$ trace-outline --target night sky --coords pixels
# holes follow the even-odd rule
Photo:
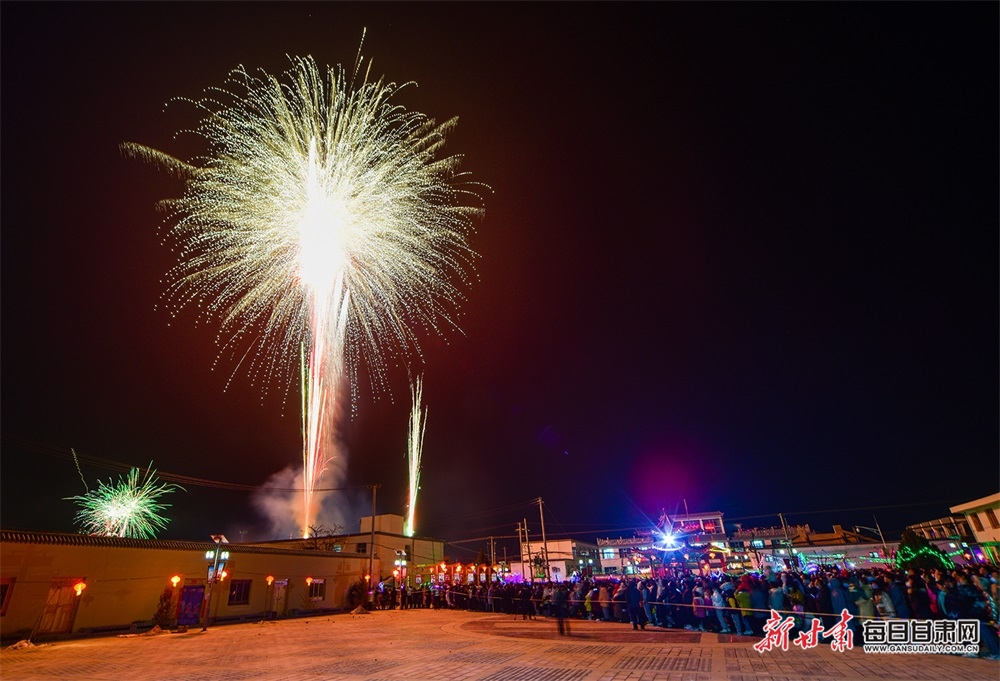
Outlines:
[[[240,64],[277,75],[291,66],[286,55],[312,55],[321,64],[352,64],[366,26],[363,52],[389,81],[417,81],[393,101],[442,121],[459,116],[446,153],[465,155],[462,169],[489,186],[471,244],[480,257],[460,320],[463,333],[422,337],[428,421],[417,531],[451,541],[510,535],[524,517],[538,536],[537,497],[544,498],[548,534],[586,538],[627,535],[667,510],[718,511],[747,526],[810,522],[814,529],[878,523],[895,537],[906,524],[948,515],[948,506],[997,492],[1000,481],[998,446],[998,204],[998,17],[998,3],[571,4],[2,3],[2,203],[2,527],[74,532],[72,496],[85,490],[67,451],[76,448],[89,486],[119,474],[87,462],[100,458],[223,483],[256,486],[301,461],[299,396],[252,382],[228,360],[213,370],[216,330],[156,309],[173,256],[162,243],[156,201],[178,195],[181,185],[156,168],[123,158],[118,145],[131,140],[187,158],[192,142],[172,135],[199,120],[193,108],[165,102],[199,95]],[[406,429],[410,406],[406,370],[393,367],[390,392],[376,395],[363,383],[356,416],[342,428],[349,453],[339,522],[350,532],[372,503],[365,484],[378,483],[378,512],[403,514],[406,494]],[[190,484],[173,496],[165,538],[263,538],[275,534],[246,492]],[[471,540],[449,550],[460,561],[485,543]]]

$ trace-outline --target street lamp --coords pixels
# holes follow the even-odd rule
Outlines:
[[[206,594],[204,602],[204,607],[205,613],[203,627],[202,631],[206,631],[209,618],[213,583],[218,579],[220,570],[220,558],[222,559],[221,568],[224,574],[225,561],[228,559],[228,552],[220,552],[221,545],[229,543],[226,537],[221,534],[210,536],[216,544],[215,551],[206,552],[206,559],[213,559],[213,564],[208,570],[208,574]]]
[[[274,576],[269,574],[265,577],[266,587],[265,610],[264,619],[269,619],[272,611],[272,605],[274,596],[273,585],[275,580]]]
[[[406,566],[408,562],[404,559],[396,559],[394,565],[395,563],[394,577],[399,578],[401,575],[402,582],[407,584],[409,587],[409,581]]]

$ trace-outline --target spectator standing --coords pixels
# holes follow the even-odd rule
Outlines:
[[[911,611],[906,592],[906,587],[901,574],[897,573],[893,577],[893,581],[889,585],[888,591],[896,617],[906,619],[911,618]]]
[[[692,607],[693,621],[692,626],[699,631],[705,631],[705,627],[706,611],[704,607],[705,600],[702,586],[697,586],[693,588],[692,603]]]
[[[730,629],[727,625],[725,617],[725,599],[720,589],[710,587],[708,592],[710,596],[712,606],[713,606],[716,618],[719,624],[720,633],[730,633]]]
[[[566,619],[568,602],[568,591],[565,584],[562,584],[552,590],[552,595],[551,610],[557,620],[557,624],[558,632],[560,636],[569,634],[569,624]]]
[[[642,602],[641,594],[634,579],[628,579],[625,592],[625,600],[627,607],[629,620],[635,630],[640,628],[645,629],[645,623],[643,620]]]
[[[754,578],[751,582],[751,589],[750,594],[752,611],[751,616],[751,628],[754,634],[759,637],[763,637],[764,633],[764,628],[766,621],[769,616],[768,601],[768,592],[764,584]]]
[[[654,615],[654,605],[656,588],[654,580],[645,580],[642,584],[641,594],[644,613],[648,622],[654,625],[658,624]]]
[[[733,600],[735,600],[735,604],[739,609],[734,610],[734,619],[737,624],[737,628],[741,634],[748,635],[752,635],[750,620],[750,611],[752,607],[749,578],[740,583],[733,595]]]
[[[768,591],[768,600],[770,609],[783,613],[791,608],[787,608],[785,588],[777,578],[770,581],[770,587]],[[788,578],[782,573],[782,581]]]
[[[906,583],[908,599],[912,617],[918,619],[933,619],[933,614],[930,605],[930,598],[928,594],[927,586],[923,579],[917,575],[910,575]]]
[[[599,591],[599,601],[603,617],[603,621],[608,622],[612,621],[612,608],[611,595],[609,586],[606,582],[602,582]]]

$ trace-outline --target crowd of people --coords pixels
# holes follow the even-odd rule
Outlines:
[[[980,655],[1000,660],[1000,640],[997,632],[1000,572],[996,566],[963,566],[952,570],[911,569],[903,571],[825,569],[812,573],[789,571],[706,576],[678,570],[660,578],[606,576],[569,582],[555,582],[430,585],[412,589],[386,590],[375,599],[375,607],[399,607],[452,608],[504,613],[523,618],[552,617],[557,619],[562,633],[564,620],[581,619],[628,623],[636,630],[647,626],[762,637],[772,610],[794,620],[795,628],[804,631],[815,617],[827,628],[833,626],[845,609],[852,617],[849,623],[857,643],[864,643],[862,622],[867,619],[976,620],[980,623]]]

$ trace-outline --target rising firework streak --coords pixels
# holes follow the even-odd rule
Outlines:
[[[420,486],[421,461],[424,437],[426,427],[427,407],[422,407],[422,377],[418,377],[411,387],[412,406],[409,425],[407,454],[408,460],[408,480],[409,478],[407,515],[404,525],[404,534],[412,537],[415,532],[415,512],[417,496]]]

